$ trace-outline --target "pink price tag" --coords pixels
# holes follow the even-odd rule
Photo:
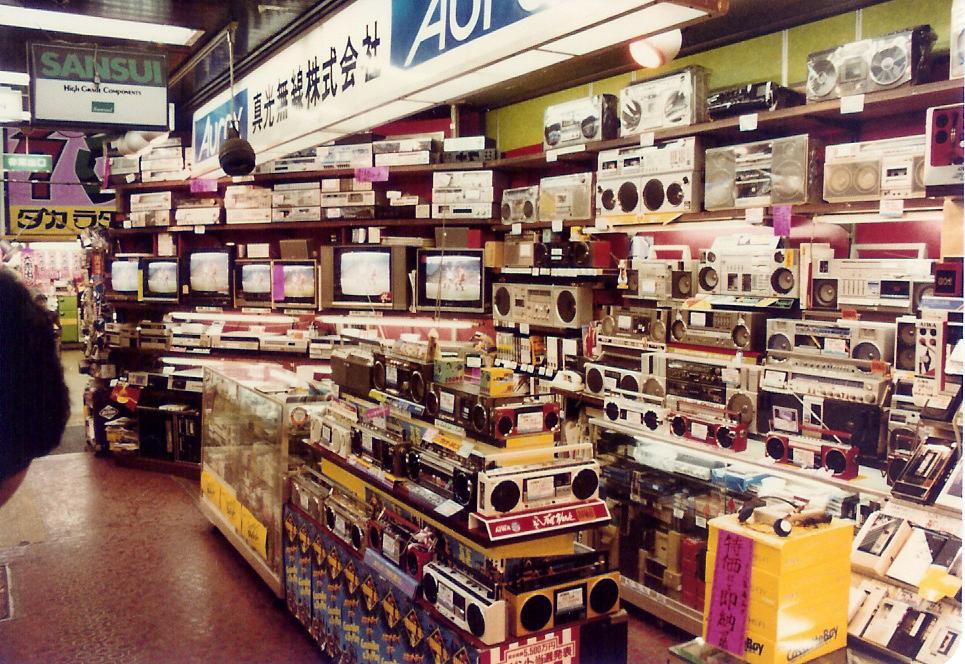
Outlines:
[[[272,299],[277,302],[283,300],[285,296],[285,277],[284,266],[280,264],[273,265],[272,294]]]
[[[209,178],[199,178],[195,179],[192,179],[190,183],[190,193],[205,193],[216,192],[218,189],[218,183],[217,179]]]
[[[377,166],[375,167],[366,167],[356,168],[354,178],[360,182],[384,182],[388,180],[389,170],[387,166]]]
[[[792,205],[776,205],[772,207],[773,230],[774,236],[788,237],[791,231]]]
[[[719,530],[712,587],[707,591],[713,593],[707,618],[707,643],[743,658],[747,626],[749,599],[749,590],[751,574],[754,542],[750,538],[723,530]]]

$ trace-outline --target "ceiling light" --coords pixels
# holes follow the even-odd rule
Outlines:
[[[682,33],[680,29],[655,35],[633,42],[629,45],[630,54],[641,67],[648,68],[656,68],[662,66],[675,58],[680,50],[682,42]]]
[[[28,86],[30,81],[29,74],[20,72],[4,71],[0,71],[0,84],[19,86]]]
[[[109,18],[64,12],[59,12],[4,5],[0,5],[0,24],[14,27],[93,36],[156,43],[191,46],[203,35],[203,31],[185,27]]]
[[[648,34],[660,32],[670,26],[682,24],[705,16],[704,11],[678,5],[657,4],[621,16],[546,44],[540,45],[540,49],[580,56]]]

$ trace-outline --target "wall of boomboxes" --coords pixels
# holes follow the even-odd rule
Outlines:
[[[825,503],[834,515],[887,522],[887,543],[877,546],[874,531],[859,537],[853,558],[866,597],[851,614],[865,621],[854,633],[861,638],[880,605],[899,601],[884,580],[912,578],[889,568],[915,526],[959,554],[941,556],[945,568],[960,578],[961,537],[919,515],[900,513],[911,504],[962,509],[949,476],[960,465],[962,354],[962,262],[925,256],[865,258],[814,238],[803,242],[753,229],[716,237],[704,246],[653,244],[659,233],[622,237],[616,225],[596,234],[589,227],[659,214],[926,197],[927,187],[962,184],[963,106],[956,104],[926,109],[923,134],[851,143],[826,141],[826,132],[775,137],[736,145],[712,145],[713,134],[600,150],[595,170],[548,176],[526,185],[498,170],[434,171],[430,206],[413,214],[441,219],[433,247],[383,236],[378,244],[290,245],[282,256],[262,242],[172,256],[114,255],[110,298],[251,309],[447,312],[492,315],[491,348],[323,337],[320,328],[189,322],[171,315],[161,324],[113,323],[109,331],[119,345],[154,344],[154,348],[278,350],[329,359],[339,398],[309,413],[304,438],[331,462],[359,467],[412,493],[410,500],[372,505],[326,478],[302,471],[292,481],[293,503],[359,556],[377,554],[419,582],[421,599],[448,622],[488,645],[617,610],[617,580],[702,612],[706,523],[781,478],[787,491]],[[707,94],[707,72],[695,66],[606,95],[548,107],[544,116],[544,150],[549,151],[716,119],[912,85],[927,77],[933,33],[923,26],[811,54],[804,94],[765,82]],[[522,571],[510,560],[461,555],[457,541],[412,510],[412,500],[449,510],[446,527],[483,531],[507,516],[597,504],[604,498],[615,523],[584,539],[610,555],[543,559]],[[233,186],[207,206],[232,223],[314,220],[337,217],[377,219],[390,199],[380,186],[343,178],[262,188]],[[441,158],[437,142],[405,139],[391,146],[339,148],[385,164],[492,158],[487,140],[462,142],[458,157]],[[205,223],[168,191],[130,195],[131,212]],[[920,661],[947,661],[953,649],[924,654],[935,626],[950,621],[944,603],[921,633]],[[444,227],[451,221],[496,219],[513,229],[497,243],[475,228]],[[893,552],[888,564],[859,564],[867,550]],[[953,39],[951,76],[961,76],[961,56]],[[876,472],[887,481],[858,501]],[[875,643],[887,648],[892,636],[873,631]],[[402,196],[414,209],[427,203]]]

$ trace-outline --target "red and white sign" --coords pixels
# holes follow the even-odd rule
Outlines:
[[[490,649],[480,653],[480,664],[576,664],[579,660],[579,628],[562,628],[539,636],[512,642]]]
[[[552,507],[496,517],[488,517],[474,513],[470,517],[484,526],[490,540],[494,542],[578,526],[583,526],[602,521],[609,521],[610,513],[604,501],[598,499],[586,502],[559,507]]]

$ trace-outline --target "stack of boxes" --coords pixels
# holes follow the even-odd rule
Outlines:
[[[320,182],[303,182],[281,183],[274,185],[271,201],[271,222],[302,222],[317,221],[321,220],[320,195]]]
[[[114,184],[129,184],[137,182],[158,182],[189,179],[193,159],[191,148],[182,148],[180,138],[175,137],[153,144],[149,152],[140,156],[118,156],[110,158],[109,183]]]
[[[222,217],[222,202],[219,197],[207,197],[193,198],[185,197],[178,200],[175,215],[175,219],[178,225],[190,226],[203,225],[212,225],[221,223]]]
[[[426,165],[439,162],[442,145],[442,134],[437,135],[402,136],[372,143],[372,148],[375,166]]]
[[[170,226],[171,220],[173,203],[172,192],[168,191],[131,194],[129,201],[129,215],[124,227],[137,228],[155,226]]]
[[[272,202],[273,190],[253,185],[231,185],[225,188],[224,205],[226,213],[225,223],[231,224],[268,223],[272,221]]]
[[[681,537],[680,542],[680,560],[681,592],[680,601],[684,604],[699,611],[703,611],[705,600],[705,564],[707,556],[707,541],[701,538],[693,537]]]
[[[376,208],[385,204],[385,196],[384,191],[374,189],[372,182],[358,180],[354,178],[336,178],[321,180],[320,204],[325,219],[373,219],[376,215]]]

